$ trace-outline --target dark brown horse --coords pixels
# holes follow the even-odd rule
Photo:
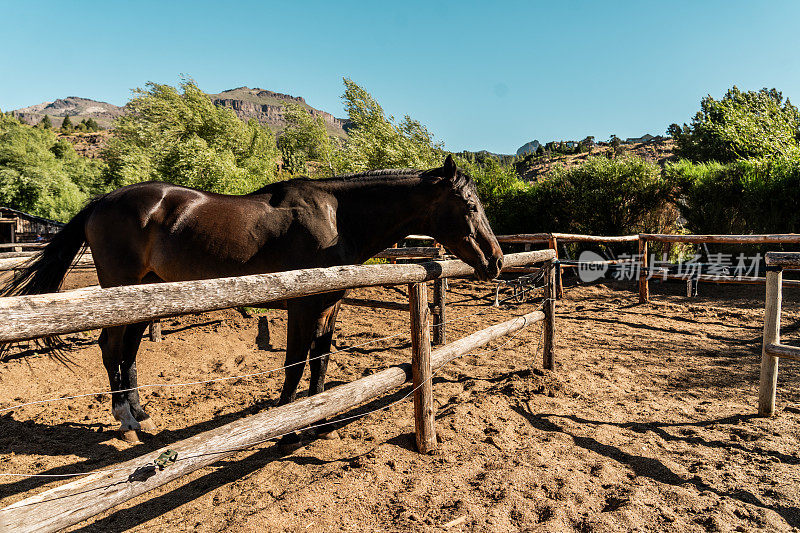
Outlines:
[[[3,296],[57,292],[73,260],[86,244],[90,247],[102,287],[169,281],[181,281],[360,263],[410,234],[427,233],[474,268],[479,279],[493,279],[501,269],[502,253],[487,220],[471,179],[459,170],[449,155],[442,167],[429,170],[384,170],[320,180],[298,179],[275,183],[242,197],[215,194],[159,182],[133,184],[94,199],[61,230],[25,270],[0,292]],[[289,300],[286,364],[303,362],[287,368],[280,404],[293,401],[310,351],[311,379],[309,395],[323,391],[328,357],[318,357],[328,352],[343,291]],[[112,394],[112,410],[123,431],[142,429],[153,432],[154,425],[141,406],[137,389],[136,356],[146,323],[104,328],[99,340],[112,391],[135,389]]]

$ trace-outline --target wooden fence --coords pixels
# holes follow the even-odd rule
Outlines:
[[[168,447],[178,453],[178,461],[164,470],[157,470],[154,463],[161,450],[92,474],[25,499],[0,510],[0,531],[53,531],[70,526],[173,480],[247,448],[302,428],[356,406],[411,381],[413,385],[416,437],[419,450],[425,452],[436,446],[431,384],[432,372],[452,360],[497,338],[539,321],[544,321],[543,365],[551,370],[554,365],[554,254],[551,249],[506,255],[504,263],[512,268],[546,261],[547,283],[543,309],[484,329],[431,352],[428,334],[428,311],[425,282],[441,278],[470,276],[473,269],[460,261],[433,262],[421,264],[341,266],[230,278],[107,288],[91,287],[54,294],[0,298],[0,343],[151,320],[179,314],[203,312],[232,307],[249,306],[337,290],[370,286],[409,284],[412,342],[412,363],[396,366],[313,396],[250,416],[172,444]]]
[[[631,263],[636,265],[636,280],[638,287],[640,304],[650,301],[649,279],[657,272],[662,272],[657,277],[664,279],[683,280],[687,282],[687,295],[691,295],[692,289],[699,282],[757,284],[766,282],[766,277],[750,276],[713,276],[697,274],[688,277],[669,274],[668,269],[677,265],[654,266],[649,264],[648,249],[649,242],[696,244],[734,244],[747,245],[770,244],[800,244],[800,234],[711,235],[645,234],[614,236],[600,236],[558,233],[536,233],[498,236],[498,242],[523,244],[548,243],[550,248],[556,250],[556,259],[558,260],[557,242],[580,242],[600,244],[638,243],[638,258],[623,260],[595,261],[594,263],[614,264]],[[563,295],[563,286],[561,280],[561,267],[580,267],[580,261],[557,261],[557,274],[558,298]],[[789,286],[800,286],[800,280],[784,280],[783,284]]]
[[[648,302],[650,298],[649,287],[649,276],[654,271],[648,268],[648,242],[699,244],[737,244],[746,245],[769,244],[800,244],[800,234],[765,234],[743,235],[683,235],[661,234],[639,234],[639,246],[640,266],[638,275],[640,303]],[[767,279],[763,277],[707,276],[693,276],[689,278],[682,278],[666,275],[666,279],[687,279],[687,294],[693,282],[702,281],[721,283],[765,283]],[[786,282],[791,285],[798,284],[794,281]]]
[[[766,277],[765,316],[764,321],[760,376],[758,412],[760,416],[772,416],[775,412],[775,407],[778,371],[778,358],[786,358],[800,362],[800,347],[781,344],[780,335],[780,318],[782,302],[783,269],[800,269],[800,253],[794,252],[767,252],[766,257],[767,270]]]

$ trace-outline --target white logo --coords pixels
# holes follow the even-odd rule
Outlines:
[[[595,281],[603,277],[608,270],[609,266],[606,262],[605,258],[594,252],[586,250],[582,252],[579,257],[579,265],[578,272],[580,280],[586,283]]]

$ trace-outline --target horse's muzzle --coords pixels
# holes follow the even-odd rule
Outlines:
[[[498,277],[500,273],[502,268],[503,260],[502,256],[498,257],[496,256],[491,258],[488,262],[486,275],[489,280],[494,279]]]

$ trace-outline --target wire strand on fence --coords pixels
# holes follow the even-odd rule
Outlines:
[[[239,447],[219,450],[217,451],[179,457],[175,460],[182,461],[204,456],[223,454],[247,450],[264,443],[278,439],[291,434],[362,418],[378,412],[386,410],[409,398],[415,391],[433,379],[445,367],[443,366],[432,372],[430,377],[411,389],[406,395],[384,406],[362,413],[321,423],[312,424],[301,428],[270,437],[246,447]],[[60,478],[77,477],[95,474],[102,474],[123,471],[131,471],[132,467],[124,468],[109,468],[91,471],[65,474],[27,474],[0,472],[0,477],[52,478]],[[522,327],[511,335],[511,337],[502,344],[491,349],[476,353],[467,352],[456,357],[452,360],[459,359],[468,355],[480,356],[497,351],[511,343],[523,330],[527,324],[527,319],[523,316],[517,316],[525,321]],[[150,468],[154,463],[144,463],[135,469]],[[539,343],[537,343],[537,353]]]
[[[345,348],[328,352],[279,367],[263,371],[238,375],[228,376],[188,382],[170,383],[156,383],[140,385],[129,388],[110,391],[106,390],[52,398],[43,399],[22,403],[8,407],[0,408],[0,413],[14,410],[28,406],[70,400],[99,395],[110,395],[114,393],[120,393],[149,388],[169,388],[198,385],[241,379],[248,379],[277,372],[289,368],[339,353],[346,352],[361,347],[406,335],[406,333],[398,333],[358,344]],[[483,314],[489,311],[500,311],[497,307],[492,306],[478,312],[453,318],[445,321],[431,324],[433,327],[452,323]],[[503,303],[518,296],[516,294],[499,302]],[[536,290],[535,286],[528,290]]]

